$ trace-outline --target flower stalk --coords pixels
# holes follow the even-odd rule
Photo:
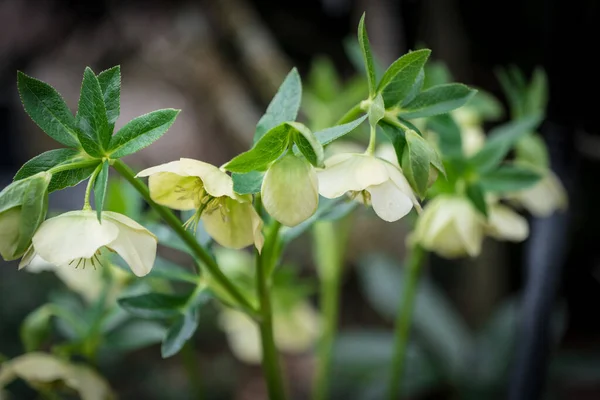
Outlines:
[[[394,336],[394,345],[391,372],[388,388],[388,392],[387,399],[392,400],[397,399],[402,388],[402,380],[404,373],[404,369],[407,345],[409,340],[414,304],[417,292],[419,278],[425,254],[425,250],[417,244],[411,248],[406,265],[405,278],[401,296],[401,300],[396,318]]]

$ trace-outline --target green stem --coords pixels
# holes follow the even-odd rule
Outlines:
[[[239,304],[243,311],[253,318],[257,317],[258,313],[248,300],[244,297],[238,289],[223,273],[216,262],[202,246],[197,241],[195,237],[183,227],[180,220],[171,210],[156,203],[151,199],[148,187],[143,182],[136,178],[133,172],[125,163],[120,160],[116,160],[113,165],[114,169],[126,179],[141,195],[145,200],[163,219],[186,244],[191,249],[194,254],[206,267],[209,272]]]
[[[256,252],[256,273],[257,293],[260,305],[260,313],[261,317],[259,323],[262,348],[262,361],[263,371],[267,385],[270,400],[278,400],[286,398],[284,386],[279,363],[278,353],[275,345],[273,327],[273,317],[270,294],[270,276],[269,271],[273,271],[276,260],[273,254],[277,247],[276,246],[280,224],[275,220],[265,239],[265,244],[261,253]]]
[[[99,164],[97,168],[94,171],[88,181],[88,183],[86,189],[84,200],[83,210],[92,210],[92,208],[90,204],[90,199],[91,191],[93,187],[95,181],[102,168],[102,164]]]
[[[370,138],[368,146],[366,152],[365,150],[365,154],[372,155],[370,156],[374,155],[375,150],[376,146],[376,126],[372,125],[370,127]]]
[[[391,372],[388,390],[388,399],[393,400],[399,397],[404,370],[404,363],[406,356],[406,352],[410,331],[415,298],[417,292],[418,282],[425,252],[420,246],[416,245],[411,250],[406,267],[404,283],[402,291],[401,300],[396,318],[394,346]]]
[[[201,371],[192,340],[188,340],[182,349],[181,355],[182,355],[184,367],[188,376],[189,385],[192,392],[193,399],[200,400],[204,398],[203,389],[201,379]]]
[[[342,255],[334,223],[326,221],[315,223],[313,228],[315,251],[315,260],[320,280],[320,303],[324,324],[322,335],[317,350],[317,361],[315,381],[313,388],[313,400],[325,400],[329,398],[329,381],[331,370],[333,347],[337,330],[339,310],[339,300],[341,283],[342,261]]]
[[[364,112],[362,108],[360,103],[358,103],[343,116],[339,119],[335,125],[340,125],[351,122],[352,121],[360,117]]]

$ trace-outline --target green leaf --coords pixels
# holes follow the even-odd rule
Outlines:
[[[146,276],[152,278],[160,278],[174,281],[185,282],[195,284],[198,282],[198,276],[194,274],[187,269],[176,264],[159,256],[156,259],[151,272]]]
[[[291,121],[295,121],[301,104],[302,88],[301,80],[297,70],[294,67],[288,74],[270,103],[265,113],[258,122],[254,136],[253,142],[256,143],[270,130],[284,122]]]
[[[546,144],[542,137],[538,134],[528,134],[517,141],[515,148],[516,155],[515,158],[520,162],[525,162],[541,168],[548,169],[550,165],[548,151]]]
[[[504,109],[501,102],[491,94],[481,89],[477,89],[477,93],[470,99],[466,106],[470,109],[473,109],[482,120],[487,121],[494,121],[498,120],[504,116]]]
[[[181,315],[180,314],[167,332],[161,347],[161,354],[163,358],[168,358],[178,353],[189,339],[193,336],[198,326],[199,320],[199,310],[195,307],[188,310]]]
[[[400,103],[400,106],[404,106],[409,103],[420,93],[423,88],[425,77],[425,72],[424,68],[421,68],[413,85],[409,92]]]
[[[429,178],[431,169],[432,151],[429,144],[420,136],[414,131],[409,129],[405,131],[405,137],[407,146],[404,150],[402,158],[402,168],[405,176],[419,197],[424,198],[429,185]]]
[[[99,168],[101,168],[98,174],[95,179],[94,186],[94,195],[95,205],[98,219],[101,223],[101,215],[104,208],[104,200],[106,195],[106,191],[108,182],[109,164],[108,160],[105,160]]]
[[[423,85],[423,89],[425,90],[438,85],[450,83],[453,81],[452,75],[443,61],[429,61],[425,67],[425,77]]]
[[[516,165],[504,165],[480,178],[480,184],[485,191],[492,192],[512,192],[526,189],[536,184],[543,177],[540,173],[534,169]]]
[[[269,131],[248,151],[240,154],[227,163],[224,168],[232,172],[238,172],[243,173],[258,170],[264,170],[272,162],[279,158],[288,147],[290,143],[291,135],[295,130],[291,125],[284,122],[273,128]]]
[[[515,144],[520,139],[525,135],[535,130],[540,120],[540,116],[532,116],[507,123],[492,129],[484,146],[480,151],[471,157],[471,161],[477,168],[480,172],[484,173],[492,170],[500,163]]]
[[[97,165],[91,165],[93,166],[81,168],[63,171],[53,174],[52,179],[48,188],[49,193],[69,187],[75,186],[81,182],[89,178],[97,167]]]
[[[428,48],[408,53],[396,60],[388,69],[383,76],[376,91],[382,94],[385,104],[385,109],[390,108],[400,103],[411,93],[420,74],[421,76],[421,84],[424,77],[422,70],[431,52]]]
[[[77,120],[79,129],[78,136],[80,142],[86,152],[93,157],[102,157],[110,142],[112,132],[109,130],[109,126],[103,94],[97,78],[88,66],[85,70],[83,79],[78,107]]]
[[[19,239],[16,248],[16,253],[24,253],[29,247],[31,243],[31,239],[46,216],[48,205],[48,186],[51,178],[49,174],[37,176],[29,178],[29,184],[24,193],[19,228]]]
[[[385,108],[383,98],[381,94],[377,94],[373,99],[369,106],[368,113],[368,118],[370,126],[376,127],[377,123],[384,118],[385,114]]]
[[[392,144],[395,150],[398,160],[400,166],[402,162],[402,157],[406,144],[405,131],[401,127],[394,125],[388,123],[384,121],[379,121],[379,127],[381,128]]]
[[[548,83],[545,71],[541,68],[536,68],[533,73],[531,81],[527,91],[527,94],[525,102],[525,115],[531,115],[545,112],[546,107],[548,100]]]
[[[254,194],[260,192],[261,190],[262,183],[265,173],[261,171],[252,171],[247,173],[233,173],[232,175],[234,191],[239,194]]]
[[[462,157],[463,156],[462,147],[462,138],[460,129],[454,120],[449,114],[433,116],[427,120],[427,127],[436,133],[440,150],[444,156],[453,158]]]
[[[375,69],[373,57],[369,41],[366,30],[365,23],[365,15],[364,12],[359,22],[358,31],[358,41],[362,52],[364,64],[366,69],[369,91],[369,97],[374,97],[376,93],[377,82],[376,81]]]
[[[168,130],[175,120],[181,110],[169,109],[162,109],[143,115],[132,120],[120,129],[111,139],[108,152],[112,158],[119,158],[136,152],[148,146],[157,140]]]
[[[109,131],[112,133],[114,125],[120,114],[120,97],[121,81],[120,66],[116,66],[101,72],[97,77],[103,96],[109,127]]]
[[[108,211],[116,212],[125,215],[134,220],[141,220],[143,211],[144,204],[143,199],[138,191],[124,179],[120,178],[109,179],[104,209]]]
[[[21,340],[26,352],[32,352],[40,349],[42,345],[49,337],[51,330],[50,320],[53,315],[52,309],[52,305],[46,304],[29,313],[21,325],[20,332]]]
[[[322,167],[324,155],[323,147],[316,137],[314,133],[303,124],[295,122],[289,122],[288,124],[294,128],[294,132],[292,134],[292,139],[300,151],[311,164],[316,167]]]
[[[135,320],[127,323],[122,327],[105,335],[105,345],[112,350],[127,352],[131,352],[162,342],[168,330],[160,323],[156,321],[146,320]]]
[[[417,95],[411,102],[404,106],[399,111],[399,116],[409,119],[427,117],[446,113],[462,106],[477,92],[462,84],[453,83],[435,86],[424,91]]]
[[[178,316],[189,300],[189,296],[184,296],[156,293],[149,293],[140,295],[117,299],[120,306],[135,316],[142,318],[168,318]]]
[[[357,119],[348,123],[328,128],[314,133],[318,141],[324,146],[328,144],[349,133],[355,129],[367,119],[367,114]]]
[[[47,134],[55,140],[64,145],[70,147],[80,147],[77,137],[77,126],[75,118],[58,92],[49,85],[41,81],[28,76],[20,71],[17,74],[18,90],[25,110],[36,124]]]
[[[468,198],[472,203],[477,210],[487,218],[488,216],[488,211],[483,188],[479,183],[470,183],[466,189],[466,194]]]

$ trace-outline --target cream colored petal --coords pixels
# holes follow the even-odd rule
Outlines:
[[[262,233],[262,229],[264,224],[262,219],[250,203],[251,211],[249,211],[251,217],[252,223],[253,234],[254,244],[257,249],[260,254],[264,245],[264,237]]]
[[[173,161],[168,163],[162,164],[142,170],[135,177],[147,177],[161,173],[171,173],[176,174],[182,176],[187,176],[189,175],[185,172],[181,162],[179,160]]]
[[[378,146],[375,151],[375,156],[384,160],[390,163],[398,168],[400,167],[397,156],[394,146],[390,143],[385,143]]]
[[[442,257],[451,259],[461,257],[468,255],[467,250],[461,237],[458,233],[454,224],[455,223],[449,223],[442,228],[437,234],[428,241],[427,245],[422,245],[427,249],[434,252]]]
[[[439,196],[427,204],[423,212],[419,217],[417,221],[415,233],[418,240],[423,243],[424,246],[431,246],[434,239],[439,233],[443,229],[451,222],[454,215],[454,209],[455,202],[454,197],[443,196]]]
[[[341,154],[332,157],[325,161],[326,168],[317,172],[319,183],[319,193],[326,198],[336,198],[341,196],[348,191],[361,191],[370,186],[381,184],[389,178],[385,165],[386,162],[375,157],[361,154]]]
[[[472,257],[480,255],[483,238],[483,219],[467,199],[464,199],[459,210],[455,215],[453,221],[454,226],[464,243],[467,254]]]
[[[486,231],[489,235],[501,240],[507,240],[517,242],[525,240],[529,234],[529,227],[526,219],[508,207],[500,204],[498,204],[491,207]]]
[[[238,195],[233,191],[233,180],[228,174],[211,164],[192,159],[182,158],[181,162],[185,171],[190,175],[197,176],[202,180],[206,192],[214,197],[218,197],[227,196],[233,198],[238,199]]]
[[[47,220],[42,223],[32,240],[35,251],[45,260],[56,265],[63,265],[80,258],[89,259],[101,248],[112,242],[119,235],[119,229],[115,224],[106,219],[100,224],[95,211],[72,211]]]
[[[151,271],[156,257],[157,243],[157,239],[152,233],[142,226],[124,215],[112,212],[104,212],[103,217],[107,220],[112,221],[118,228],[118,236],[106,246],[117,252],[129,266],[134,274],[141,277],[146,275]]]
[[[273,318],[275,342],[278,348],[285,352],[292,353],[300,353],[310,350],[314,345],[320,333],[319,315],[308,303],[301,302],[289,310],[282,312],[275,312]]]
[[[463,154],[468,157],[473,155],[483,148],[485,141],[485,134],[481,126],[477,125],[475,126],[461,127],[461,134],[462,146]]]
[[[390,180],[389,180],[381,184],[372,186],[371,186],[366,189],[371,195],[371,203],[374,210],[380,218],[388,222],[393,222],[398,220],[409,213],[413,206],[411,199]]]
[[[27,251],[19,264],[19,270],[25,268],[27,272],[33,273],[37,273],[47,271],[54,271],[57,267],[57,266],[45,260],[36,253],[32,244]]]
[[[15,253],[19,238],[19,229],[21,218],[21,207],[14,207],[4,212],[0,213],[0,254],[4,260],[8,261],[15,259]]]
[[[240,249],[251,245],[256,242],[260,245],[262,240],[257,240],[257,231],[260,219],[250,202],[241,203],[228,197],[225,197],[221,200],[220,207],[211,211],[202,213],[202,221],[207,232],[216,242],[225,247],[236,249]]]
[[[236,357],[244,362],[251,364],[260,364],[262,357],[262,348],[260,340],[260,334],[257,326],[245,313],[231,309],[224,309],[220,316],[219,320],[220,324],[226,335],[231,350]]]
[[[149,182],[150,197],[157,203],[176,210],[191,210],[196,208],[200,203],[200,195],[203,187],[200,178],[193,176],[182,176],[177,174],[166,172],[162,172],[149,176]]]
[[[289,153],[272,164],[264,176],[261,189],[261,198],[266,211],[276,220],[287,226],[293,227],[306,220],[316,212],[319,200],[317,176],[315,170],[307,161]]]
[[[422,210],[421,206],[405,176],[403,174],[401,169],[390,163],[384,163],[387,172],[390,178],[400,190],[404,192],[410,199],[414,206],[419,214]]]
[[[514,194],[509,197],[517,201],[533,215],[540,218],[550,216],[555,212],[566,208],[568,203],[568,198],[565,189],[560,181],[551,171],[547,171],[546,175],[535,185],[531,188],[525,190]]]

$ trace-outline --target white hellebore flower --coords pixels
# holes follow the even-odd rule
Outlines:
[[[501,204],[488,204],[489,216],[486,225],[486,232],[488,235],[500,240],[506,240],[516,242],[524,241],[529,235],[529,226],[527,220],[509,207]]]
[[[47,220],[42,223],[32,239],[32,245],[20,263],[19,268],[27,266],[33,259],[36,254],[44,260],[58,266],[65,266],[69,265],[75,268],[96,267],[97,262],[100,266],[99,256],[101,249],[106,248],[119,254],[129,266],[135,275],[144,276],[151,271],[156,257],[157,239],[150,231],[131,219],[121,214],[108,211],[102,212],[102,224],[98,221],[96,211],[88,210],[68,212]]]
[[[195,225],[202,219],[204,227],[210,236],[218,243],[228,248],[239,249],[254,244],[260,252],[264,241],[262,230],[263,222],[252,206],[252,195],[239,195],[233,191],[233,180],[228,174],[213,165],[196,160],[183,158],[182,159],[146,169],[139,173],[137,177],[149,177],[150,196],[157,203],[178,210],[196,210],[196,214],[186,223]]]
[[[467,198],[456,195],[440,195],[426,205],[416,224],[413,239],[426,249],[432,251],[445,258],[454,258],[466,256],[475,257],[479,255],[484,237],[484,219]]]
[[[307,160],[288,153],[273,163],[266,172],[261,186],[261,198],[266,211],[276,220],[286,226],[293,227],[304,221],[314,214],[317,210],[319,197],[317,175],[314,168]]]
[[[375,212],[381,219],[390,222],[398,220],[410,212],[413,206],[420,211],[420,206],[409,184],[399,168],[389,162],[377,157],[365,154],[351,153],[333,155],[325,161],[325,169],[318,172],[319,186],[319,191],[322,196],[330,199],[340,197],[346,193],[367,205],[372,205]]]
[[[548,217],[558,210],[563,210],[567,208],[568,204],[568,197],[564,188],[561,182],[555,174],[550,170],[544,170],[542,179],[533,186],[527,189],[508,195],[507,198],[514,201],[525,208],[535,217]]]

